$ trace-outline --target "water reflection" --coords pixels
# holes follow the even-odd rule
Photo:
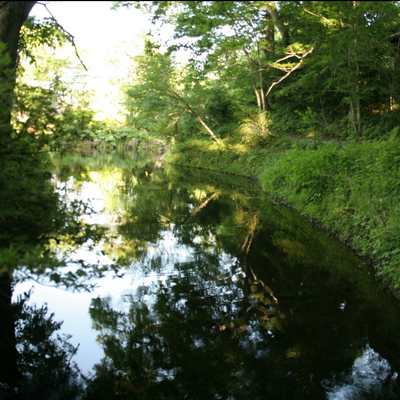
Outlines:
[[[399,393],[396,384],[400,351],[398,304],[388,293],[379,289],[367,267],[339,243],[308,224],[295,213],[272,203],[251,182],[193,171],[162,168],[150,158],[132,158],[108,155],[94,157],[75,155],[57,161],[57,186],[70,196],[68,185],[77,198],[91,198],[95,209],[102,213],[91,222],[104,224],[108,229],[100,246],[105,258],[117,265],[120,278],[111,280],[111,275],[97,282],[101,287],[93,293],[89,309],[90,321],[105,355],[96,364],[84,395],[85,399],[345,399],[394,399]]]
[[[328,400],[345,399],[372,398],[377,398],[382,397],[382,392],[385,392],[386,387],[391,387],[394,399],[394,388],[397,377],[397,372],[393,374],[389,363],[371,348],[367,346],[360,357],[356,359],[350,371],[342,373],[338,380],[335,376],[331,381],[325,381],[321,383],[328,389]]]

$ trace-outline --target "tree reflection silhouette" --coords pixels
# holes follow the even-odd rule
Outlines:
[[[51,341],[49,336],[58,326],[49,319],[45,322],[45,313],[38,309],[16,308],[12,303],[13,286],[16,282],[31,278],[65,286],[74,289],[86,289],[90,285],[89,281],[91,277],[101,275],[104,271],[96,265],[73,259],[74,251],[89,240],[94,244],[100,240],[105,230],[98,227],[85,224],[80,217],[90,211],[84,203],[77,201],[66,203],[61,201],[51,182],[52,163],[47,151],[43,150],[40,141],[27,134],[21,133],[15,138],[3,137],[0,141],[0,155],[2,163],[2,170],[0,176],[0,275],[0,397],[6,399],[40,398],[45,399],[48,393],[50,399],[56,380],[54,375],[45,382],[41,374],[57,373],[50,366],[50,362],[60,362],[59,369],[65,360],[67,341]],[[39,325],[44,323],[48,330],[40,340],[37,336]],[[33,358],[34,351],[28,351],[29,346],[34,347],[34,340],[38,346],[45,346],[51,354],[38,348]],[[39,396],[34,386],[40,381],[47,386]],[[67,272],[62,268],[69,264],[70,268]],[[38,360],[43,356],[42,365]]]

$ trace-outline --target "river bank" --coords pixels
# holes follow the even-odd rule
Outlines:
[[[263,191],[277,201],[293,208],[331,235],[335,236],[352,249],[368,263],[372,265],[380,282],[388,286],[396,296],[400,299],[400,204],[399,200],[400,182],[400,140],[395,136],[379,141],[362,141],[355,143],[322,142],[313,138],[297,140],[290,138],[280,138],[263,147],[250,147],[244,144],[229,144],[220,145],[203,141],[193,141],[173,146],[165,156],[165,161],[174,164],[213,170],[250,177],[258,180]]]

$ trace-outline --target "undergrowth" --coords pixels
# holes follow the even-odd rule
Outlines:
[[[378,273],[397,291],[400,287],[400,210],[399,197],[400,183],[399,179],[400,167],[400,140],[394,138],[384,141],[365,141],[355,144],[338,145],[331,143],[325,143],[315,150],[300,151],[296,148],[286,151],[271,165],[265,164],[260,178],[264,190],[291,203],[302,213],[313,219],[321,222],[324,227],[336,233],[341,239],[349,244],[363,256],[368,256],[379,265]]]

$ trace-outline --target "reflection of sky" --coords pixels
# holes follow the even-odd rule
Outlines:
[[[89,311],[91,300],[98,297],[111,299],[110,306],[117,311],[127,312],[132,301],[142,301],[151,310],[156,300],[156,295],[151,291],[161,284],[165,284],[168,278],[172,276],[179,276],[179,266],[185,263],[192,262],[195,258],[195,248],[180,244],[174,234],[174,224],[169,229],[160,232],[160,240],[156,243],[149,244],[145,259],[132,265],[122,277],[116,278],[110,273],[100,280],[95,282],[97,286],[91,293],[78,293],[43,285],[30,281],[18,284],[14,292],[14,298],[33,287],[33,293],[29,302],[40,306],[47,302],[50,313],[55,313],[54,321],[64,321],[60,332],[72,335],[70,342],[75,346],[80,345],[75,360],[84,373],[88,373],[96,362],[100,361],[103,356],[103,351],[96,341],[98,332],[93,329]],[[92,206],[99,214],[87,218],[86,222],[112,226],[113,215],[102,213],[105,194],[99,183],[87,182],[80,186],[78,191],[74,190],[74,181],[72,177],[66,183],[56,184],[59,192],[65,193],[69,201],[78,200],[89,201]],[[106,256],[99,258],[97,251],[90,252],[83,246],[75,255],[75,259],[81,259],[91,263],[107,264],[111,262]],[[223,252],[219,257],[219,273],[225,272],[230,273],[230,268],[236,259]],[[152,260],[156,260],[161,267],[160,271],[154,271],[149,268]],[[207,240],[207,251],[213,251],[209,244],[211,240]],[[219,294],[223,295],[224,289],[219,287]],[[149,288],[143,295],[141,288]],[[215,287],[209,287],[210,292],[215,291]],[[201,238],[197,237],[194,242],[200,242]]]
[[[60,332],[73,335],[70,341],[75,346],[80,345],[77,355],[75,359],[84,373],[89,372],[93,365],[103,357],[103,351],[96,342],[97,332],[91,328],[91,320],[89,314],[89,309],[91,300],[98,297],[105,298],[111,298],[110,306],[117,311],[127,312],[132,301],[145,302],[150,311],[157,300],[151,289],[144,295],[140,294],[140,288],[157,288],[160,283],[164,284],[169,277],[180,273],[175,266],[185,262],[190,262],[193,258],[193,249],[185,245],[178,246],[172,230],[162,232],[160,242],[151,246],[145,262],[149,262],[152,257],[162,257],[162,270],[158,272],[143,273],[141,263],[133,264],[130,270],[120,278],[115,278],[110,274],[97,282],[97,286],[92,293],[74,293],[61,289],[40,285],[34,282],[25,282],[16,286],[14,297],[33,287],[34,291],[30,302],[39,305],[47,302],[50,312],[54,312],[56,321],[64,321]],[[222,263],[220,267],[229,269],[234,260],[226,254],[222,254],[220,259]],[[77,253],[77,257],[93,262],[92,254],[84,251]],[[104,263],[108,262],[105,257]]]
[[[391,372],[391,368],[388,362],[372,349],[368,346],[364,351],[362,355],[355,360],[352,369],[348,373],[343,375],[340,379],[341,383],[337,383],[335,378],[330,382],[324,382],[324,386],[329,389],[327,395],[328,400],[348,400],[363,399],[367,394],[369,399],[380,394],[384,380],[388,377]],[[397,377],[397,373],[391,378],[394,379]]]

